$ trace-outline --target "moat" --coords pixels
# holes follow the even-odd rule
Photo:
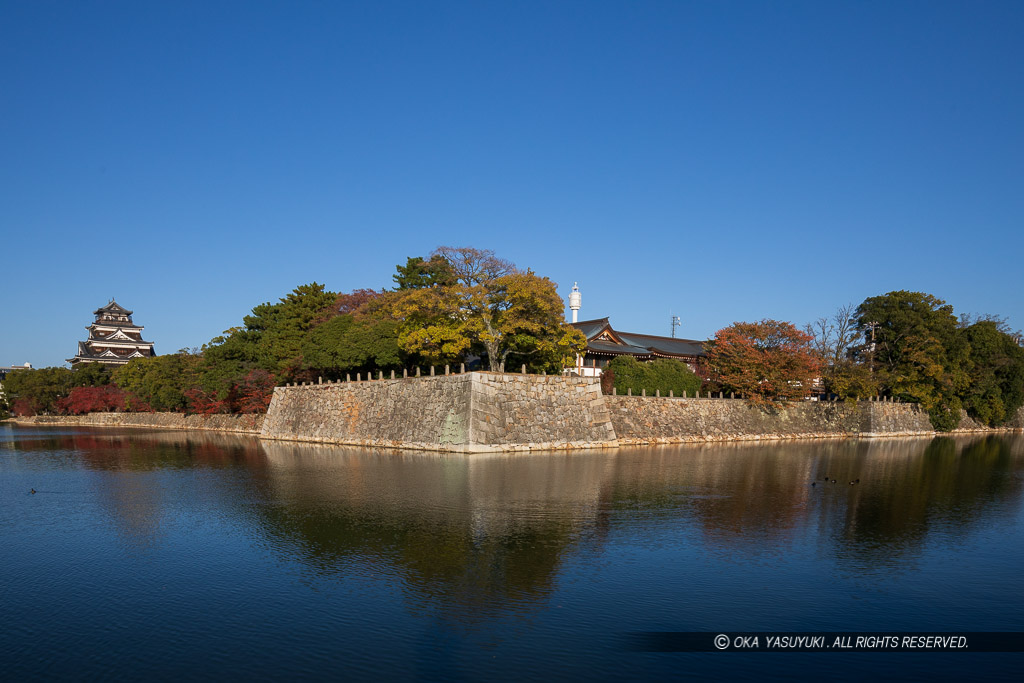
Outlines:
[[[3,550],[0,655],[7,677],[60,679],[301,678],[469,680],[622,679],[745,675],[781,679],[819,671],[854,678],[989,677],[1016,681],[1022,654],[656,653],[631,651],[626,636],[634,631],[1024,631],[1024,594],[1017,588],[1024,559],[1024,435],[665,446],[541,454],[463,455],[307,445],[220,434],[0,425],[0,546]]]

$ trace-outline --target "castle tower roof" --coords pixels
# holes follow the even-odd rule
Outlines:
[[[73,365],[81,363],[99,363],[110,366],[126,365],[132,358],[155,356],[154,344],[141,338],[143,327],[133,323],[132,316],[133,312],[120,305],[112,298],[107,305],[94,310],[95,321],[86,328],[90,333],[87,340],[78,343],[78,351],[75,357],[67,360]]]

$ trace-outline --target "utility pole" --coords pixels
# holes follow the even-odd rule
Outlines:
[[[675,339],[676,333],[675,335],[676,327],[681,326],[681,321],[679,316],[673,315],[671,317],[671,337]]]
[[[875,330],[880,324],[874,321],[865,323],[865,325],[871,332],[870,354],[869,367],[870,371],[873,375],[874,369],[875,339]]]

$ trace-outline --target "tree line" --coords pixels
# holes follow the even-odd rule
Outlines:
[[[492,251],[441,246],[427,257],[411,257],[395,268],[392,289],[332,292],[316,282],[299,286],[277,302],[259,304],[241,322],[198,349],[134,360],[112,371],[100,365],[11,371],[3,384],[7,403],[0,408],[19,415],[62,414],[123,410],[210,413],[265,412],[275,386],[294,382],[343,379],[347,376],[473,360],[489,370],[526,365],[530,372],[558,374],[586,350],[586,338],[563,320],[564,306],[552,281],[497,257]],[[731,324],[705,343],[706,356],[693,372],[681,361],[665,360],[643,363],[621,356],[607,366],[602,382],[605,391],[689,394],[699,391],[724,391],[769,408],[810,396],[850,401],[879,397],[922,405],[938,431],[955,429],[963,412],[988,427],[1004,424],[1024,405],[1024,349],[1021,335],[996,316],[956,316],[951,305],[927,293],[896,291],[847,306],[800,329],[791,323],[769,319]]]
[[[299,286],[277,302],[259,304],[241,322],[198,349],[134,360],[113,370],[91,363],[74,367],[11,371],[3,384],[8,408],[17,415],[81,413],[99,411],[162,411],[202,413],[264,412],[275,386],[294,382],[343,379],[348,374],[396,370],[415,366],[454,363],[472,358],[491,370],[524,364],[532,372],[557,373],[586,347],[584,335],[563,322],[564,306],[554,282],[496,256],[493,251],[464,247],[440,247],[427,257],[411,257],[396,267],[392,289],[359,289],[345,293],[333,292],[316,282]]]
[[[940,431],[950,431],[959,424],[963,412],[982,425],[997,426],[1006,422],[1024,405],[1024,350],[1021,333],[1012,331],[1004,320],[996,316],[956,316],[952,306],[932,295],[920,292],[898,291],[868,298],[858,306],[844,305],[833,316],[820,318],[801,330],[790,323],[766,319],[755,323],[738,323],[719,331],[707,345],[706,384],[736,392],[763,405],[802,399],[815,392],[830,398],[853,400],[879,397],[919,404],[928,412],[933,427]]]

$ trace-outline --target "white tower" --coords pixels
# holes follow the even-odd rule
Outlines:
[[[576,324],[578,316],[578,312],[581,306],[581,295],[576,282],[575,282],[569,297],[569,306],[572,311],[572,322]]]

